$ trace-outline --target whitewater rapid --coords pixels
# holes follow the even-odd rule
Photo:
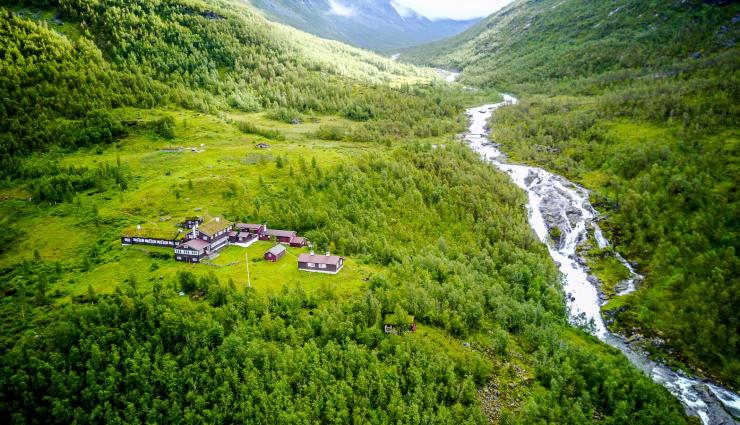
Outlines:
[[[601,249],[609,245],[597,223],[598,213],[589,202],[589,194],[586,189],[544,169],[507,162],[495,143],[488,139],[487,123],[494,111],[503,106],[518,103],[517,99],[505,94],[503,102],[472,108],[467,111],[470,121],[469,129],[464,138],[471,148],[500,170],[508,174],[516,185],[525,190],[528,196],[527,206],[530,224],[541,241],[547,245],[550,254],[562,274],[570,321],[575,325],[584,327],[602,341],[622,351],[632,363],[655,381],[666,388],[682,402],[688,415],[698,416],[705,425],[739,424],[733,417],[740,418],[740,395],[706,380],[694,378],[673,370],[648,358],[645,354],[636,351],[620,336],[609,332],[601,315],[602,299],[599,294],[598,281],[583,264],[576,251],[579,245],[592,235]],[[616,294],[623,295],[633,291],[642,278],[623,257],[617,254],[617,259],[630,270],[631,276]],[[549,229],[556,226],[561,229],[561,236],[558,242],[553,242],[549,235]]]

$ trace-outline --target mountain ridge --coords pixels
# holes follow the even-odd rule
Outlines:
[[[436,40],[456,34],[478,21],[477,19],[459,21],[453,20],[430,20],[410,10],[401,12],[388,0],[375,1],[357,0],[338,2],[334,0],[305,0],[298,3],[288,0],[248,0],[251,4],[272,19],[322,37],[345,42],[360,47],[385,52],[394,52],[399,49]]]

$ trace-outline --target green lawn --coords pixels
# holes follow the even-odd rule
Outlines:
[[[378,272],[378,268],[359,263],[351,258],[347,258],[343,269],[335,275],[298,271],[297,258],[301,252],[309,252],[308,248],[288,248],[286,255],[275,263],[264,260],[263,254],[275,244],[267,241],[259,241],[248,248],[244,248],[237,246],[229,246],[212,262],[214,266],[202,264],[194,267],[201,269],[205,268],[209,270],[213,269],[218,275],[233,279],[238,289],[247,286],[247,276],[245,264],[245,255],[249,257],[249,262],[251,286],[258,291],[275,291],[285,286],[295,286],[300,287],[307,292],[327,288],[338,293],[350,293],[362,287],[363,280]]]
[[[315,140],[313,134],[319,126],[325,124],[349,127],[356,124],[338,117],[312,117],[303,124],[293,125],[269,120],[262,114],[235,114],[214,116],[173,108],[149,110],[122,108],[114,112],[125,122],[130,123],[127,136],[113,146],[85,149],[53,158],[65,166],[84,166],[92,168],[105,164],[115,165],[119,162],[129,180],[129,188],[122,192],[114,187],[80,193],[75,202],[55,205],[37,205],[27,200],[30,195],[20,187],[11,187],[0,191],[0,218],[7,217],[27,234],[0,256],[0,267],[10,266],[38,255],[45,261],[57,262],[61,269],[50,289],[61,303],[69,301],[71,296],[85,294],[90,284],[98,293],[110,293],[128,277],[133,275],[140,284],[150,284],[157,279],[174,286],[177,270],[192,270],[197,274],[213,272],[224,285],[231,279],[239,289],[247,284],[243,253],[249,253],[253,286],[259,291],[276,291],[286,285],[299,286],[308,292],[321,289],[348,295],[362,287],[364,279],[381,270],[347,257],[344,269],[337,276],[298,272],[296,260],[299,250],[293,249],[276,265],[262,260],[262,254],[270,247],[268,242],[259,242],[248,249],[229,247],[213,262],[218,266],[183,264],[171,259],[156,258],[158,254],[172,254],[172,249],[138,245],[122,247],[119,238],[123,232],[136,226],[176,232],[176,223],[190,215],[243,217],[247,221],[256,201],[264,191],[280,191],[289,179],[300,178],[301,166],[310,167],[314,158],[319,167],[328,167],[370,150],[383,148],[377,144]],[[256,135],[242,133],[233,125],[232,120],[248,121],[260,127],[278,130],[287,137],[285,141],[268,140]],[[172,115],[175,121],[175,139],[167,140],[141,124]],[[188,149],[175,153],[161,152],[167,146],[196,147],[198,152]],[[79,265],[87,258],[91,265],[80,274]],[[274,159],[278,156],[288,159],[280,168]],[[270,144],[270,149],[259,149],[254,146],[262,142]]]

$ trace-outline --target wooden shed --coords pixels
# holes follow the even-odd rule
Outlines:
[[[276,262],[284,256],[286,252],[285,246],[278,244],[273,247],[266,252],[265,251],[264,258],[266,261]]]

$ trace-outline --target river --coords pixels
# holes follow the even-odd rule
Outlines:
[[[588,190],[542,168],[510,163],[488,136],[487,123],[495,110],[503,106],[518,103],[516,98],[504,94],[504,102],[472,108],[467,111],[470,121],[469,129],[464,138],[471,148],[500,170],[508,174],[516,185],[525,190],[528,196],[527,206],[530,224],[542,242],[547,245],[550,254],[562,273],[570,320],[575,325],[584,325],[600,340],[622,351],[633,364],[679,399],[688,415],[698,416],[705,425],[739,424],[733,417],[740,417],[740,395],[706,380],[695,378],[673,370],[648,358],[645,354],[635,350],[620,336],[609,332],[601,315],[602,298],[598,286],[598,280],[592,276],[577,252],[578,245],[593,235],[599,246],[604,247],[609,244],[597,224],[598,213],[590,203]],[[636,286],[642,279],[620,255],[619,259],[633,274],[619,289],[618,294],[622,295],[635,290]],[[557,244],[550,240],[548,229],[554,226],[561,228],[562,236]]]

